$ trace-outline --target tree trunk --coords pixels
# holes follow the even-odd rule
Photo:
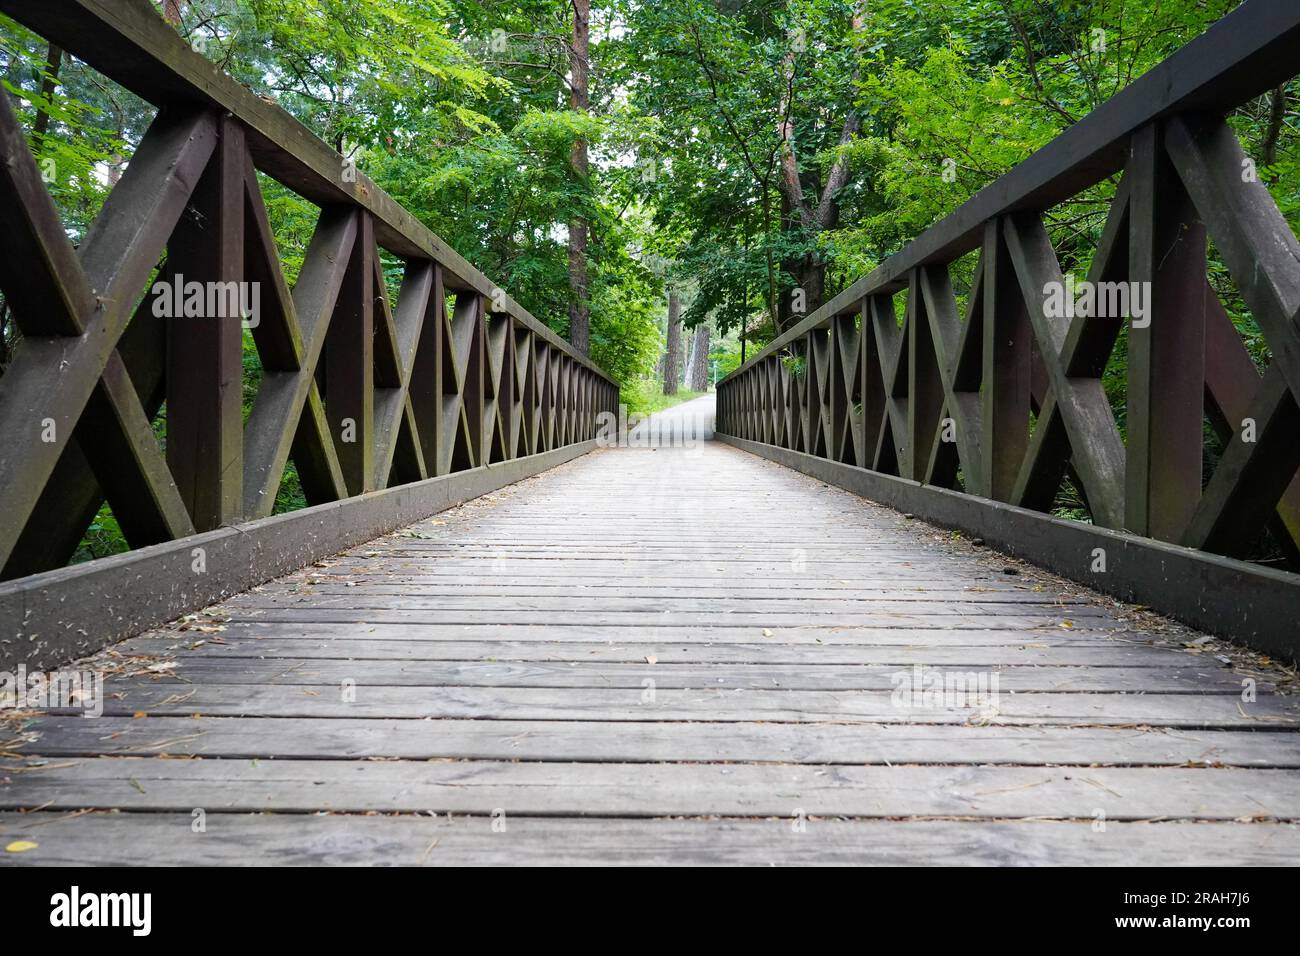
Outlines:
[[[802,260],[799,276],[799,282],[804,294],[803,310],[792,318],[796,324],[825,302],[825,276],[826,262],[817,252],[812,252]]]
[[[682,384],[688,389],[693,389],[692,383],[695,375],[695,363],[696,357],[695,353],[693,333],[692,336],[684,347],[684,369],[682,379]],[[683,333],[687,332],[684,328]]]
[[[45,72],[41,84],[41,94],[46,102],[51,101],[56,90],[63,53],[62,49],[51,41],[48,45]],[[38,156],[44,151],[45,139],[48,130],[50,118],[48,109],[43,106],[37,112],[33,126],[33,141],[34,151]]]
[[[664,395],[675,395],[678,390],[681,366],[681,334],[680,301],[675,291],[669,291],[666,353],[664,366],[663,391]]]
[[[805,184],[800,172],[797,145],[794,137],[793,104],[784,97],[780,100],[777,130],[780,141],[779,155],[781,171],[779,182],[783,203],[782,230],[800,228],[814,235],[835,228],[839,215],[837,195],[849,180],[849,160],[843,152],[838,156],[827,173],[824,183],[808,183],[821,187],[810,199],[805,193]],[[778,335],[823,304],[825,296],[825,262],[819,251],[812,251],[789,270],[798,283],[796,289],[801,291],[802,309],[794,309],[792,298],[785,298],[773,313]],[[846,146],[855,139],[863,122],[850,102],[839,139],[840,147]],[[855,3],[850,28],[855,34],[863,28],[865,2]],[[784,71],[792,92],[797,58],[793,49],[786,57]],[[857,86],[858,76],[855,72],[852,85]]]
[[[581,354],[588,354],[590,341],[589,288],[587,261],[588,223],[584,217],[576,216],[569,223],[569,277],[571,300],[569,309],[570,343]],[[572,43],[570,53],[571,95],[571,107],[574,111],[585,112],[589,111],[589,32],[590,0],[572,0],[574,15]],[[585,184],[588,177],[588,143],[579,137],[574,143],[571,158],[574,171],[580,183]]]
[[[698,392],[707,391],[709,384],[709,371],[710,331],[707,324],[702,323],[695,329],[693,345],[693,351],[692,372],[689,383],[691,390]]]
[[[1286,87],[1284,83],[1273,90],[1270,102],[1270,115],[1264,142],[1263,153],[1263,166],[1273,166],[1277,160],[1277,149],[1286,114]]]

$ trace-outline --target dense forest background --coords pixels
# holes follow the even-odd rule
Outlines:
[[[626,404],[643,412],[704,389],[739,362],[1238,5],[1226,0],[508,0],[155,0],[157,10],[193,47],[252,89],[298,117],[536,315],[618,378]],[[52,187],[75,239],[92,219],[154,114],[151,107],[12,22],[0,17],[0,78],[25,123],[33,150],[54,171]],[[1242,110],[1232,120],[1293,226],[1299,206],[1295,100],[1281,87]],[[1063,268],[1086,271],[1115,183],[1108,180],[1048,214]],[[316,218],[310,205],[267,179],[263,186],[291,281]],[[1212,253],[1211,276],[1260,364],[1268,360],[1252,320]],[[16,334],[3,306],[2,370]],[[1107,374],[1123,381],[1123,341]],[[249,344],[249,381],[256,382],[257,356]]]

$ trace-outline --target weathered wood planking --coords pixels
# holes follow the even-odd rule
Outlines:
[[[163,811],[200,807],[210,812],[420,812],[580,816],[782,816],[925,817],[972,816],[988,818],[1087,819],[1102,811],[1111,820],[1174,819],[1231,820],[1258,815],[1283,821],[1300,821],[1300,771],[1279,769],[972,766],[828,766],[714,763],[650,763],[470,761],[167,760],[139,757],[101,757],[40,764],[20,760],[11,772],[22,780],[21,790],[0,792],[0,809],[15,809],[33,801],[44,809],[69,811],[87,807]]]
[[[106,717],[92,722],[78,717],[48,716],[33,722],[25,732],[38,735],[32,744],[47,756],[127,755],[132,756],[174,755],[255,759],[317,759],[366,758],[648,762],[760,762],[830,764],[932,764],[1172,765],[1203,764],[1300,769],[1300,748],[1280,747],[1275,735],[1263,732],[1164,730],[1131,727],[983,726],[747,722],[743,723],[649,721],[632,725],[601,721],[439,720],[370,719],[341,717],[328,720],[191,717]]]
[[[227,633],[220,642],[139,636],[118,646],[120,654],[147,656],[185,648],[188,668],[197,658],[404,661],[529,661],[646,663],[651,656],[660,664],[795,664],[812,669],[838,664],[910,666],[914,664],[983,667],[1025,665],[1115,667],[1222,668],[1219,662],[1177,651],[1074,639],[1050,643],[1043,642],[930,646],[920,642],[892,646],[792,644],[732,644],[700,641],[578,642],[513,641],[509,640],[433,641],[349,637],[340,635],[279,635],[234,640]]]
[[[602,451],[216,605],[180,624],[128,640],[97,658],[115,671],[101,720],[54,714],[13,726],[0,792],[0,813],[0,834],[32,834],[38,849],[0,862],[479,862],[1094,863],[1295,862],[1300,814],[1300,708],[1269,686],[1281,674],[1185,629],[1095,595],[798,474],[717,444],[694,450]],[[915,666],[998,680],[998,696],[901,708],[894,688]],[[186,842],[193,807],[208,811],[208,834]],[[603,541],[600,500],[624,525]],[[633,531],[639,514],[650,546],[642,550]],[[505,833],[490,829],[495,811],[509,820]],[[59,819],[87,807],[122,810]],[[803,835],[791,830],[800,813],[811,818]]]
[[[790,820],[507,818],[504,830],[487,817],[467,817],[235,814],[209,817],[205,834],[193,834],[191,814],[96,813],[45,819],[0,812],[0,839],[40,840],[40,851],[23,855],[25,863],[128,865],[145,858],[158,865],[245,865],[257,859],[292,865],[464,866],[469,865],[832,865],[853,866],[1130,865],[1137,859],[1152,865],[1221,866],[1226,859],[1239,864],[1290,866],[1300,857],[1300,826],[1280,824],[1109,822],[1103,830],[1088,822],[810,820],[798,831]]]
[[[197,657],[157,680],[165,686],[197,684],[273,684],[335,688],[349,680],[359,688],[410,686],[423,688],[472,687],[634,688],[639,691],[649,680],[660,689],[717,689],[820,691],[890,691],[909,665],[889,664],[700,664],[635,663],[467,661],[463,662],[285,659],[262,660]],[[1079,691],[1119,693],[1227,694],[1240,697],[1241,679],[1220,667],[1093,667],[1037,665],[985,667],[982,673],[997,676],[999,689],[1014,693]],[[1257,684],[1257,689],[1271,689],[1269,684]]]
[[[804,691],[707,687],[690,690],[656,688],[652,701],[642,696],[647,688],[419,687],[356,687],[355,700],[344,700],[339,686],[283,686],[274,684],[166,683],[130,679],[109,685],[114,695],[104,703],[106,714],[261,716],[330,718],[352,716],[428,719],[447,718],[626,721],[660,720],[809,721],[847,721],[902,724],[957,724],[972,723],[1122,726],[1141,725],[1196,728],[1300,729],[1300,711],[1290,699],[1264,694],[1248,705],[1235,695],[1068,692],[1023,694],[1003,693],[994,708],[969,701],[967,706],[900,709],[889,691]]]
[[[200,618],[209,629],[217,621],[225,636],[244,639],[349,637],[357,640],[438,641],[495,640],[553,644],[576,643],[623,643],[630,639],[687,645],[710,645],[760,643],[767,645],[954,647],[997,646],[1037,647],[1064,644],[1071,646],[1146,646],[1157,641],[1167,644],[1166,635],[1128,628],[1081,629],[1043,623],[1036,627],[966,627],[913,625],[891,627],[804,625],[788,628],[705,626],[598,627],[582,625],[560,629],[538,625],[510,625],[475,623],[458,625],[369,622],[276,622],[232,619],[220,611],[215,618]],[[202,641],[207,631],[153,632],[141,636],[142,641]]]
[[[688,627],[708,626],[756,630],[815,625],[830,628],[907,626],[962,629],[1000,628],[1030,630],[1053,626],[1069,628],[1110,630],[1119,623],[1113,618],[1086,610],[1080,614],[1056,608],[1038,608],[1038,613],[970,611],[951,605],[936,605],[934,609],[918,610],[915,605],[903,606],[901,601],[896,609],[863,613],[820,616],[811,612],[754,614],[739,612],[722,615],[690,612],[606,611],[598,607],[588,614],[580,609],[547,612],[486,608],[447,611],[436,607],[401,609],[372,606],[376,602],[359,597],[354,602],[368,604],[363,607],[321,606],[310,602],[288,607],[247,606],[240,604],[223,605],[223,611],[230,619],[247,621],[378,624],[463,625],[467,624],[572,626],[640,628],[668,625]]]

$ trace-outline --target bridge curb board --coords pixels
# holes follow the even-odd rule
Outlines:
[[[11,670],[24,663],[31,669],[50,668],[171,620],[336,553],[563,464],[594,449],[595,439],[548,451],[231,526],[0,584],[0,670]],[[200,559],[205,571],[194,571]]]
[[[1070,520],[798,452],[717,432],[717,440],[929,522],[983,539],[988,546],[1125,601],[1145,606],[1196,628],[1234,639],[1258,651],[1291,661],[1300,660],[1295,614],[1300,605],[1300,580],[1297,576],[1230,558]],[[1091,572],[1095,548],[1105,548],[1107,572]]]

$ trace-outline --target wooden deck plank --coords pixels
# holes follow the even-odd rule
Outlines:
[[[1002,694],[995,708],[970,705],[939,708],[899,708],[888,691],[800,691],[703,688],[694,690],[656,689],[652,700],[644,696],[647,688],[375,687],[357,687],[355,700],[344,701],[339,685],[287,687],[264,684],[164,684],[139,679],[112,682],[103,712],[113,715],[208,714],[222,716],[315,717],[360,717],[631,721],[647,720],[820,721],[915,724],[954,723],[1051,724],[1119,726],[1140,725],[1199,728],[1300,728],[1300,710],[1288,699],[1265,694],[1249,705],[1235,696],[1216,694],[1066,693]]]
[[[767,629],[804,626],[810,622],[810,615],[796,613],[728,614],[653,612],[612,612],[601,610],[548,611],[506,610],[485,608],[443,612],[435,607],[423,610],[319,606],[313,603],[294,607],[230,607],[234,619],[275,622],[471,624],[539,624],[560,628],[575,626],[602,627],[653,627],[669,621],[681,626],[704,626]],[[1073,629],[1106,629],[1115,623],[1113,617],[1047,608],[1042,614],[979,613],[949,606],[934,612],[914,612],[900,606],[898,610],[837,616],[818,616],[817,622],[829,627],[850,627],[925,626],[958,629],[1006,628],[1027,630],[1052,624]]]
[[[252,637],[217,635],[218,640],[206,640],[203,634],[130,639],[118,646],[120,654],[148,656],[184,649],[186,660],[252,658],[269,659],[447,661],[586,661],[644,663],[653,656],[659,664],[731,664],[798,665],[808,668],[845,664],[911,666],[915,664],[973,667],[1038,666],[1221,668],[1221,662],[1181,651],[1078,640],[1063,642],[1030,642],[952,646],[923,643],[887,645],[852,644],[722,643],[690,640],[610,641],[429,640],[350,637],[342,633],[310,634],[291,633]]]
[[[465,662],[288,659],[278,660],[196,658],[159,678],[159,684],[175,688],[193,684],[267,684],[335,688],[350,680],[359,688],[410,686],[424,688],[465,687],[643,688],[648,680],[662,689],[722,689],[820,691],[887,691],[914,677],[907,665],[701,664],[636,663],[471,661]],[[980,679],[995,681],[1001,692],[1211,693],[1241,695],[1241,678],[1222,668],[1003,666],[965,670],[971,687]],[[1257,685],[1257,690],[1268,690],[1270,685]]]
[[[209,812],[413,812],[569,816],[788,816],[796,814],[874,818],[969,816],[986,818],[1091,819],[1100,811],[1109,820],[1231,820],[1260,817],[1280,821],[1300,821],[1300,771],[1275,769],[1095,768],[951,766],[829,766],[746,764],[465,761],[174,760],[136,757],[99,757],[55,762],[20,760],[10,770],[19,784],[0,792],[0,810],[36,805],[46,809],[114,808],[166,812],[202,807]]]
[[[959,590],[917,589],[915,593],[899,594],[899,590],[859,593],[851,600],[842,600],[832,592],[809,593],[803,589],[753,589],[756,593],[739,596],[714,589],[712,593],[675,593],[657,596],[650,590],[571,588],[568,593],[554,593],[519,585],[503,587],[481,586],[468,595],[448,589],[388,581],[366,585],[365,598],[384,597],[415,598],[443,608],[483,609],[507,597],[517,606],[539,610],[573,608],[588,602],[616,608],[638,609],[670,607],[674,610],[800,610],[815,613],[872,609],[877,602],[929,602],[951,604],[1021,604],[1087,607],[1082,599],[1037,595],[1020,591],[1001,591],[997,595]],[[309,587],[260,588],[256,595],[279,602],[292,598],[293,603],[315,603],[315,596],[357,600],[354,582]]]
[[[616,594],[533,595],[517,593],[507,596],[513,610],[545,614],[552,611],[581,613],[594,618],[606,613],[704,614],[797,615],[806,620],[831,618],[835,624],[850,614],[888,612],[975,615],[998,613],[1025,615],[1045,613],[1054,618],[1067,617],[1113,619],[1103,610],[1078,602],[1056,602],[1023,597],[988,599],[981,595],[937,595],[921,594],[854,601],[786,596],[703,598],[666,595],[662,597]],[[363,595],[348,586],[277,593],[259,592],[226,603],[233,607],[344,607],[352,609],[399,609],[495,612],[503,597],[496,595],[428,595],[380,587],[367,588]]]
[[[231,636],[319,637],[352,637],[359,640],[441,641],[494,640],[555,644],[598,641],[611,644],[634,640],[689,644],[741,644],[757,642],[773,646],[973,647],[978,646],[1112,646],[1119,645],[1144,646],[1152,635],[1128,628],[1079,630],[1050,625],[1036,628],[872,627],[847,626],[839,627],[805,625],[791,628],[657,625],[650,627],[576,625],[562,628],[522,624],[501,625],[478,622],[456,625],[420,624],[393,624],[382,622],[311,622],[233,621],[220,616],[198,618],[200,630],[181,631],[197,639]],[[166,640],[175,637],[174,632],[150,632]]]
[[[892,725],[888,724],[647,722],[635,724],[586,721],[332,719],[207,717],[104,717],[98,720],[52,716],[33,721],[9,750],[55,756],[109,755],[319,759],[366,758],[653,762],[750,762],[844,764],[1186,765],[1191,764],[1300,768],[1300,748],[1280,747],[1272,734],[1254,731],[1202,731],[1123,727],[1101,728],[1035,726]]]
[[[482,817],[374,816],[328,815],[297,817],[267,814],[209,816],[204,834],[193,834],[191,814],[96,813],[71,817],[46,812],[23,815],[0,812],[0,838],[39,841],[38,848],[22,855],[0,854],[0,865],[129,865],[145,858],[158,865],[245,865],[255,859],[283,865],[395,865],[424,866],[505,865],[885,865],[894,866],[1087,865],[1222,866],[1226,860],[1238,865],[1294,866],[1300,858],[1300,826],[1287,824],[1107,822],[1103,829],[1090,822],[810,820],[798,831],[789,817],[769,820],[706,819],[687,820],[506,818],[505,829]]]

